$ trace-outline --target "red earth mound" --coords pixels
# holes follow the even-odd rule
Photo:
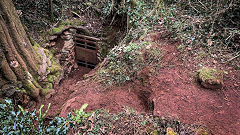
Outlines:
[[[55,115],[58,113],[64,117],[74,109],[79,109],[84,103],[88,103],[89,105],[86,111],[90,111],[103,108],[111,112],[116,113],[122,111],[123,107],[127,106],[141,112],[152,113],[159,116],[172,116],[178,118],[179,120],[188,124],[200,124],[205,126],[212,131],[213,134],[220,135],[236,135],[240,134],[240,73],[225,65],[217,65],[210,61],[204,66],[217,66],[229,72],[225,75],[224,86],[221,90],[214,91],[212,90],[202,88],[195,80],[193,76],[195,71],[200,68],[199,64],[203,61],[194,58],[186,57],[190,59],[184,60],[181,59],[184,54],[176,50],[177,43],[171,43],[158,40],[158,34],[152,35],[153,42],[156,42],[162,50],[164,57],[163,63],[164,67],[160,68],[157,75],[151,75],[147,69],[142,73],[149,77],[144,82],[137,80],[128,83],[123,86],[113,87],[107,89],[97,83],[87,80],[82,80],[81,75],[90,71],[79,69],[82,71],[74,71],[68,78],[63,81],[61,85],[56,87],[56,92],[51,98],[43,100],[40,104],[45,104],[52,103],[52,106],[50,110],[50,115]]]

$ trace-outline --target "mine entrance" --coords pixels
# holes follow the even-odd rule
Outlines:
[[[78,65],[79,66],[86,67],[92,69],[94,69],[97,64],[99,63],[98,56],[98,47],[97,43],[99,40],[100,39],[88,36],[82,34],[77,32],[74,37],[74,41],[76,46],[75,47],[75,58]]]

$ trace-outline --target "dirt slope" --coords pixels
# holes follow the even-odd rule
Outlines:
[[[159,69],[158,74],[154,75],[147,69],[143,73],[148,77],[144,82],[137,80],[133,81],[120,87],[105,88],[98,83],[95,83],[88,80],[77,80],[78,75],[74,74],[68,79],[63,82],[60,87],[57,87],[58,91],[62,91],[64,87],[66,92],[62,92],[63,98],[57,98],[61,96],[61,92],[51,98],[44,101],[43,103],[51,102],[56,106],[50,110],[50,114],[56,114],[57,110],[61,110],[60,115],[65,117],[67,113],[75,109],[79,109],[83,103],[88,103],[89,105],[87,111],[103,108],[108,110],[111,112],[120,112],[126,106],[133,108],[138,111],[141,112],[153,113],[154,115],[165,116],[172,116],[177,118],[181,121],[190,124],[200,124],[205,126],[212,131],[213,134],[220,135],[236,135],[240,134],[240,73],[225,65],[217,64],[210,59],[207,64],[205,59],[197,59],[194,57],[186,57],[189,59],[182,61],[181,59],[184,53],[181,53],[174,48],[180,44],[176,43],[171,43],[160,40],[158,34],[153,34],[152,37],[153,41],[157,43],[162,50],[164,55],[163,67]],[[215,91],[202,88],[195,80],[193,76],[194,72],[199,68],[200,68],[199,63],[204,63],[205,66],[219,67],[229,72],[225,75],[224,86],[221,90]]]
[[[193,71],[195,71],[199,68],[198,64],[203,62],[202,61],[188,57],[190,59],[183,62],[184,61],[179,60],[179,52],[176,51],[176,47],[174,44],[170,44],[166,43],[162,48],[165,54],[165,59],[166,66],[158,71],[161,72],[156,77],[152,77],[150,81],[152,88],[151,86],[153,92],[152,97],[154,101],[154,115],[170,115],[178,118],[182,121],[189,124],[199,124],[204,125],[211,130],[213,134],[230,135],[236,135],[240,134],[240,75],[239,71],[235,71],[226,65],[214,64],[211,60],[205,65],[208,66],[217,67],[229,72],[225,77],[224,86],[221,90],[215,91],[203,88],[197,83],[193,77]]]

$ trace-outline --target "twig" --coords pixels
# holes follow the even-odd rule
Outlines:
[[[199,13],[199,11],[193,6],[192,5],[190,0],[188,2],[190,7],[194,9],[195,11]]]
[[[78,17],[81,18],[81,16],[75,12],[73,11],[70,12],[72,13]]]
[[[199,2],[207,11],[208,8],[200,1]]]
[[[240,54],[237,55],[231,58],[225,62],[223,63],[227,63],[239,57],[240,55]]]

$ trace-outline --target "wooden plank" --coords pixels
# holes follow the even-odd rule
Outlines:
[[[76,53],[75,55],[77,60],[80,60],[88,62],[95,64],[99,63],[98,62],[97,55],[97,50],[92,50],[80,47],[77,47],[76,45],[75,49]]]
[[[75,48],[78,50],[80,50],[93,53],[97,53],[97,50],[93,50],[89,49],[76,46]]]
[[[100,39],[98,38],[88,36],[80,34],[75,34],[76,37],[79,37],[88,39],[94,41],[100,41]]]
[[[79,47],[80,47],[92,50],[97,50],[97,47],[95,46],[87,45],[89,44],[76,43],[76,46]]]
[[[84,42],[95,45],[96,47],[97,45],[97,43],[92,41],[87,40],[85,39],[75,38],[75,42],[81,41],[79,42]]]

